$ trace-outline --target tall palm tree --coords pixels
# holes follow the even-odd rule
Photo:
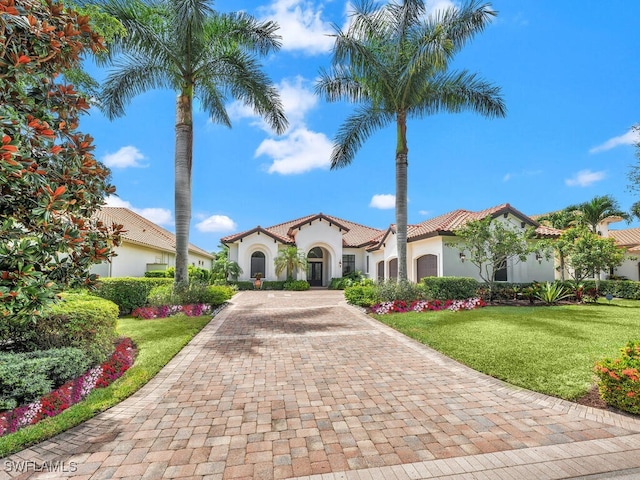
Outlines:
[[[591,201],[575,205],[569,206],[565,210],[577,212],[577,217],[579,222],[589,227],[593,233],[597,233],[597,226],[604,220],[609,217],[620,217],[626,221],[630,221],[631,217],[628,213],[621,210],[617,201],[611,195],[595,196]]]
[[[293,274],[297,268],[305,268],[307,264],[307,259],[303,252],[293,245],[280,251],[274,261],[276,274],[279,276],[285,269],[287,273],[287,281],[293,280]]]
[[[442,111],[455,112],[469,109],[489,117],[501,117],[505,115],[505,107],[498,88],[465,71],[448,71],[448,64],[455,54],[477,33],[481,32],[495,14],[487,3],[482,5],[473,0],[458,9],[450,8],[427,17],[424,0],[404,0],[399,3],[392,2],[379,7],[371,1],[363,0],[356,8],[347,31],[337,31],[331,71],[322,70],[315,89],[329,101],[346,100],[360,104],[355,113],[348,117],[337,133],[331,159],[331,169],[343,167],[351,163],[363,142],[376,130],[394,122],[398,131],[395,155],[396,175],[396,221],[398,257],[398,280],[407,280],[407,169],[408,165],[407,118],[422,118]]]
[[[116,67],[107,77],[101,96],[103,108],[110,119],[125,114],[125,106],[136,95],[155,88],[171,89],[177,92],[175,138],[176,287],[188,284],[188,249],[192,191],[191,187],[193,146],[193,100],[197,97],[202,107],[214,121],[230,127],[231,123],[225,107],[227,96],[235,97],[251,107],[279,134],[285,131],[287,123],[278,93],[269,79],[261,70],[257,57],[280,49],[279,37],[275,33],[279,26],[273,22],[258,22],[252,17],[242,13],[221,14],[212,9],[210,0],[108,0],[103,6],[105,12],[118,19],[127,31],[127,35],[117,39],[109,46],[111,54],[109,61]]]
[[[536,219],[538,223],[553,228],[561,230],[566,230],[575,226],[578,222],[578,213],[572,209],[564,209],[543,215]],[[565,247],[566,243],[563,238],[559,243],[556,239],[554,244],[558,255],[559,265],[557,269],[560,273],[562,281],[565,281],[566,261]]]

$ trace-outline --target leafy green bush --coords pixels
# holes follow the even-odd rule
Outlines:
[[[152,288],[159,285],[172,284],[174,280],[167,278],[122,277],[120,278],[106,278],[100,279],[95,290],[95,294],[103,298],[110,300],[118,305],[121,314],[125,314],[130,313],[133,309],[144,306],[147,302],[147,298]]]
[[[343,290],[348,287],[357,284],[362,284],[364,280],[373,283],[373,281],[364,276],[363,272],[357,271],[352,272],[343,277],[337,278],[332,278],[329,285],[329,289],[336,290]]]
[[[40,351],[21,353],[0,353],[0,410],[6,410],[14,408],[19,405],[35,401],[53,389],[79,376],[92,366],[89,356],[79,348],[59,348]]]
[[[428,300],[439,300],[443,301],[450,300],[459,300],[476,297],[478,294],[478,289],[480,285],[478,281],[472,278],[462,277],[424,277],[421,281],[423,296]]]
[[[600,381],[599,390],[601,398],[607,403],[622,410],[636,414],[640,414],[640,340],[628,342],[620,351],[622,355],[615,359],[604,359],[597,363],[594,370]]]
[[[389,280],[384,282],[380,282],[375,285],[379,302],[391,302],[398,300],[409,302],[416,300],[424,299],[424,290],[418,285],[408,281],[401,281]]]
[[[613,297],[619,298],[640,300],[640,282],[627,280],[604,280],[600,282],[599,292],[603,295],[610,293]],[[592,284],[595,288],[595,282],[588,281],[584,284]]]
[[[370,307],[380,302],[378,294],[378,288],[374,285],[354,285],[349,287],[345,288],[344,293],[346,301],[351,304],[363,307]]]
[[[303,280],[292,280],[284,283],[284,287],[283,285],[284,290],[293,291],[305,291],[310,289],[310,285],[307,281]]]
[[[147,300],[148,304],[154,306],[177,305],[202,304],[206,304],[214,306],[221,305],[232,297],[236,292],[236,288],[231,286],[214,286],[196,282],[191,282],[188,288],[179,292],[175,292],[173,288],[173,284],[154,287],[150,292]]]
[[[285,286],[285,282],[283,281],[263,281],[262,284],[262,289],[265,290],[284,290]]]
[[[155,270],[153,271],[149,271],[145,272],[144,277],[149,278],[168,278],[167,275],[166,270]]]
[[[232,281],[228,284],[235,287],[240,291],[253,290],[255,289],[254,285],[252,281]]]
[[[559,282],[546,282],[539,285],[534,294],[535,297],[548,305],[554,304],[561,300],[572,296],[572,293]]]
[[[94,365],[100,363],[113,351],[118,313],[118,307],[113,302],[94,296],[83,294],[69,294],[64,296],[63,300],[52,307],[33,325],[33,335],[30,340],[31,344],[39,349],[66,347],[77,347],[86,352]]]

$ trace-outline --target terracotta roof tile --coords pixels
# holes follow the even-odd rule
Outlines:
[[[615,230],[609,230],[609,236],[614,238],[617,244],[621,246],[635,246],[640,245],[640,228],[629,228],[631,229]]]
[[[125,231],[122,235],[123,240],[169,252],[175,252],[176,244],[175,235],[150,221],[138,214],[128,209],[120,207],[110,207],[104,206],[94,215],[108,225],[113,224],[123,225]],[[189,248],[190,252],[199,254],[211,258],[215,258],[210,253],[190,243]]]

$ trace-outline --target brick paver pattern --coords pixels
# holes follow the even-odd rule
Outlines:
[[[640,443],[640,420],[591,409],[512,387],[473,371],[389,329],[344,302],[342,292],[316,291],[308,292],[241,292],[156,378],[135,395],[109,411],[53,439],[9,457],[11,461],[25,460],[77,462],[76,472],[25,474],[21,477],[142,478],[278,479],[341,472],[369,472],[370,478],[392,478],[390,467],[455,458],[464,467],[465,458],[488,462],[495,453],[523,452],[527,449],[626,438]],[[429,478],[424,474],[408,472],[407,478]]]

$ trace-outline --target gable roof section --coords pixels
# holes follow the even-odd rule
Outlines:
[[[122,236],[123,241],[124,241],[172,253],[175,253],[176,243],[175,235],[138,214],[128,209],[120,207],[110,207],[104,206],[94,214],[99,220],[108,225],[114,224],[123,225],[124,229]],[[212,254],[192,244],[189,244],[189,251],[212,259],[215,257]]]
[[[640,246],[640,228],[629,228],[631,229],[615,230],[609,230],[609,236],[613,238],[617,245],[626,247],[632,249],[636,247]],[[640,250],[636,249],[636,252]]]
[[[321,213],[310,215],[265,228],[259,227],[221,238],[221,243],[234,243],[258,231],[262,232],[283,243],[291,245],[295,244],[295,233],[306,224],[310,224],[317,220],[321,221],[325,221],[343,230],[343,246],[349,248],[358,248],[370,244],[374,238],[379,236],[383,231],[352,222],[329,215]]]

